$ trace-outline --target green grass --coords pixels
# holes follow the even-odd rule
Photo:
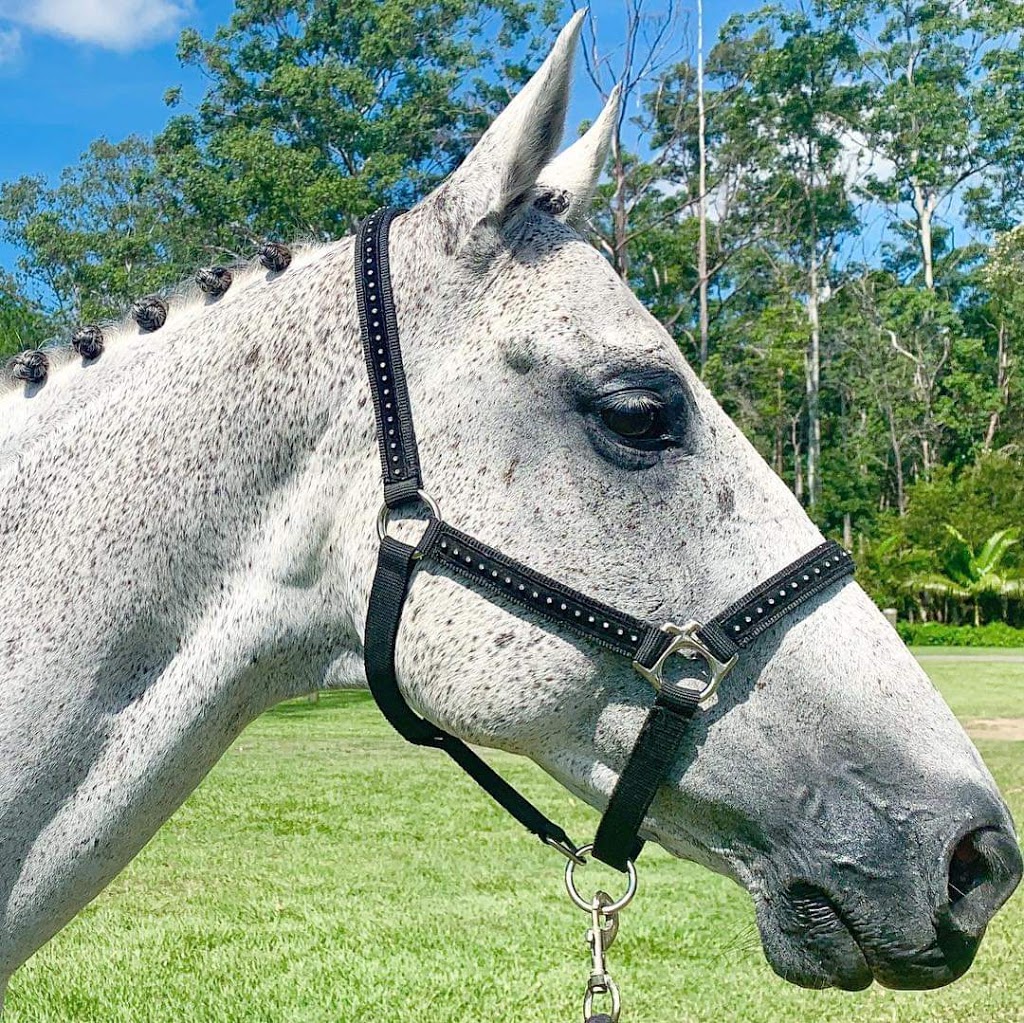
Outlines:
[[[997,718],[1024,718],[1024,652],[990,648],[915,648],[915,653],[955,713],[963,720]]]
[[[314,707],[301,702],[283,705],[251,725],[195,794],[102,896],[15,975],[10,986],[5,1023],[271,1023],[423,1023],[566,1023],[577,1019],[589,962],[583,940],[585,917],[563,895],[560,858],[525,835],[437,753],[409,748],[389,732],[366,696],[335,693]],[[737,886],[652,848],[643,858],[640,896],[625,914],[611,961],[625,999],[623,1023],[838,1021],[1024,1022],[1024,898],[1016,897],[993,925],[974,968],[960,983],[934,993],[896,993],[877,988],[855,995],[801,991],[774,977],[759,951],[749,899]],[[968,717],[1024,717],[1024,663],[924,661],[956,709]],[[596,816],[527,763],[497,754],[491,760],[577,835],[591,834]],[[988,742],[980,746],[1020,821],[1024,819],[1024,743]]]

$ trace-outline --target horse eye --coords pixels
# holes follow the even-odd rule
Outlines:
[[[665,411],[660,398],[645,392],[627,392],[611,396],[599,411],[601,421],[608,430],[627,441],[651,441],[663,437],[668,430],[665,418]]]
[[[601,414],[602,421],[613,432],[626,439],[647,439],[658,436],[661,432],[658,414],[652,410],[625,411],[614,409],[606,409]]]

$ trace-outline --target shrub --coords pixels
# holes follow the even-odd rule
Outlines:
[[[998,621],[977,627],[966,625],[955,626],[932,622],[924,623],[912,623],[900,620],[897,625],[897,632],[908,645],[929,646],[999,647],[1024,647],[1024,629],[1017,629]]]

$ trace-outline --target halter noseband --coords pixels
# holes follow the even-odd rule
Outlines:
[[[570,837],[499,776],[462,741],[415,714],[400,692],[395,669],[395,649],[403,606],[416,566],[422,561],[450,570],[457,580],[496,602],[510,601],[591,642],[628,658],[657,694],[595,835],[592,855],[623,872],[644,846],[638,833],[657,790],[678,755],[688,723],[737,662],[741,650],[805,602],[853,572],[852,557],[835,542],[825,542],[754,589],[708,623],[652,624],[609,606],[540,573],[448,524],[423,486],[402,357],[388,262],[388,229],[400,210],[389,208],[376,211],[361,224],[355,247],[357,299],[383,473],[384,501],[378,520],[379,554],[366,620],[364,660],[370,691],[389,722],[411,743],[441,748],[519,822],[575,863],[584,862]],[[399,541],[386,533],[391,509],[420,503],[431,513],[426,531],[415,547]],[[689,677],[666,678],[665,663],[678,655],[686,659]],[[693,669],[699,660],[706,668],[698,674]]]

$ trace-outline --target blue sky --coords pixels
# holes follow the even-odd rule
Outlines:
[[[91,140],[102,135],[114,141],[134,132],[149,136],[160,130],[168,114],[162,98],[166,88],[181,83],[192,98],[201,94],[202,80],[193,70],[180,68],[175,55],[175,39],[182,26],[193,25],[206,35],[231,15],[232,0],[0,0],[0,182],[27,174],[53,176],[78,157]],[[594,5],[604,47],[611,49],[622,32],[622,0],[598,0]],[[708,1],[707,20],[712,31],[732,11],[753,6],[750,2],[731,6]],[[575,94],[580,118],[596,114],[596,97],[583,81]],[[656,10],[664,0],[652,0],[651,9]]]
[[[0,0],[0,183],[26,175],[41,175],[54,181],[64,167],[74,163],[92,140],[102,136],[114,141],[134,133],[150,137],[162,128],[169,113],[162,96],[169,87],[183,85],[186,104],[202,95],[203,79],[192,69],[181,68],[176,57],[176,39],[182,27],[193,26],[206,36],[230,17],[234,0]],[[621,41],[624,28],[624,0],[592,0],[603,51],[611,53]],[[596,116],[600,106],[581,64],[570,121]],[[757,5],[751,0],[730,5],[706,0],[706,29],[709,41],[728,15]],[[13,270],[17,253],[11,246],[0,243],[0,269]],[[682,23],[691,29],[695,23],[695,0],[683,0]],[[668,0],[647,0],[651,12],[663,9]]]

